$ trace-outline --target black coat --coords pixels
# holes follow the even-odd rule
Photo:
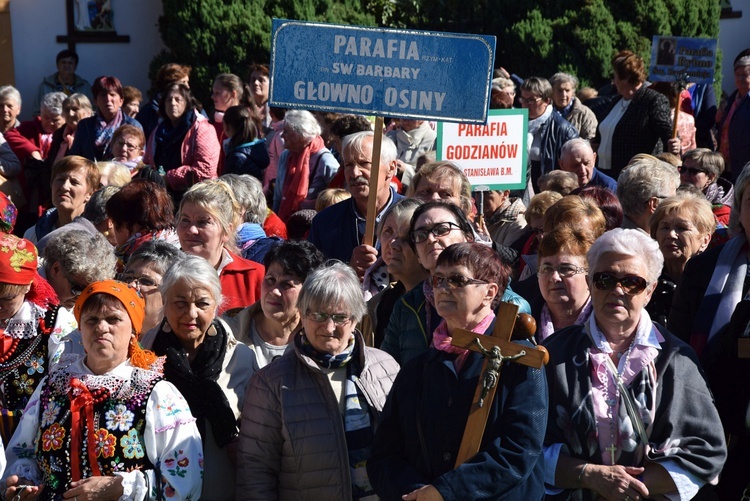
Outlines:
[[[672,128],[672,122],[669,103],[667,97],[644,86],[637,91],[627,109],[616,126],[613,137],[611,156],[611,169],[604,172],[616,179],[632,157],[639,153],[654,154],[661,153],[671,136]],[[603,114],[605,119],[614,107],[619,105],[622,97],[617,98],[609,102]],[[598,128],[595,143],[601,143],[601,138]]]

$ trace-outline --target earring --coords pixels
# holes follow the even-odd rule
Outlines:
[[[168,333],[172,332],[172,329],[168,322],[165,319],[164,325],[163,323],[162,331]]]

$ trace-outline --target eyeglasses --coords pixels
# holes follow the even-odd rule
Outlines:
[[[145,287],[155,287],[160,286],[158,282],[152,278],[146,276],[136,277],[132,275],[128,274],[122,274],[119,276],[119,280],[128,284],[134,283],[136,288]]]
[[[561,278],[568,278],[573,276],[577,274],[585,273],[588,271],[586,268],[580,267],[570,264],[562,264],[556,267],[546,264],[541,266],[538,270],[537,274],[544,276],[550,276],[556,271]]]
[[[315,312],[307,311],[306,314],[307,318],[315,322],[324,323],[328,322],[329,317],[335,325],[342,325],[347,323],[351,320],[351,316],[346,314],[331,314],[320,312]]]
[[[607,291],[612,290],[618,285],[622,288],[625,293],[629,295],[636,295],[643,291],[648,285],[648,281],[645,279],[636,275],[625,275],[624,277],[620,278],[610,273],[604,272],[600,272],[593,275],[593,284],[598,290]]]
[[[458,224],[451,222],[444,222],[436,224],[430,228],[425,228],[413,230],[410,235],[411,241],[414,243],[421,243],[427,240],[430,234],[437,238],[448,234],[455,229],[461,229]]]
[[[542,99],[541,97],[537,97],[527,98],[522,97],[518,100],[523,104],[532,104],[537,102],[541,100]]]
[[[73,282],[68,278],[67,279],[68,283],[70,286],[70,293],[72,297],[72,299],[76,299],[82,294],[86,287],[87,286],[81,286]]]
[[[459,288],[463,288],[469,285],[487,284],[490,282],[471,278],[460,275],[452,275],[447,277],[435,276],[432,277],[433,289],[442,288],[448,288],[452,290]]]
[[[130,143],[127,142],[123,140],[119,140],[116,144],[120,146],[125,150],[132,150],[141,149],[141,147],[137,145]]]
[[[679,168],[680,173],[683,173],[695,176],[702,173],[704,174],[708,173],[705,170],[697,168],[691,167],[685,167],[683,166]]]

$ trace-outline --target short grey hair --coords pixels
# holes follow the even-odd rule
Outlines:
[[[547,79],[540,77],[535,77],[533,76],[528,78],[521,84],[520,89],[533,94],[536,96],[548,101],[552,98],[552,87]]]
[[[304,315],[309,311],[313,312],[319,311],[329,305],[337,305],[342,302],[348,310],[352,321],[359,322],[366,312],[366,306],[363,298],[359,280],[353,269],[349,266],[337,260],[329,260],[320,267],[310,272],[302,285],[298,300],[299,312]]]
[[[91,222],[96,225],[101,223],[107,219],[106,206],[107,203],[110,198],[121,189],[119,186],[107,186],[94,192],[88,202],[86,202],[82,216]]]
[[[141,263],[148,264],[156,272],[163,276],[171,265],[178,260],[184,258],[186,254],[173,245],[161,240],[151,240],[140,246],[129,258],[125,270],[137,263]]]
[[[174,289],[178,283],[184,283],[193,288],[200,288],[208,290],[216,304],[217,312],[223,301],[220,278],[216,270],[202,257],[191,255],[185,255],[185,256],[173,262],[164,274],[159,289],[164,304],[167,303]]]
[[[20,92],[14,87],[10,85],[6,85],[4,86],[0,86],[0,99],[4,99],[9,98],[14,100],[20,106],[22,105],[22,101]]]
[[[624,214],[632,219],[644,213],[648,201],[654,197],[662,199],[674,195],[680,183],[680,174],[674,166],[654,158],[640,158],[628,165],[620,174],[617,184],[617,196],[621,203]]]
[[[561,158],[571,153],[575,150],[579,148],[585,148],[589,151],[593,153],[593,149],[589,141],[580,137],[578,138],[571,139],[564,143],[561,149]]]
[[[98,281],[111,279],[115,278],[117,260],[114,254],[113,247],[101,233],[92,234],[84,230],[69,230],[51,238],[44,249],[44,264],[45,272],[48,273],[54,263],[59,263],[62,271],[66,277],[78,276],[88,284]]]
[[[244,209],[243,221],[250,223],[257,223],[262,225],[267,216],[267,203],[261,182],[256,178],[247,174],[225,174],[219,178],[226,182],[231,188],[239,205]]]
[[[590,288],[593,288],[592,279],[594,272],[597,268],[598,260],[606,253],[613,253],[641,259],[646,266],[648,275],[645,279],[651,284],[657,281],[662,271],[664,259],[657,242],[640,230],[617,228],[604,233],[596,240],[587,253],[587,258],[591,272],[588,279]]]
[[[284,119],[284,127],[290,129],[304,137],[310,139],[314,138],[320,135],[322,132],[320,125],[314,115],[308,111],[304,110],[293,110],[286,113]]]
[[[566,83],[571,83],[574,91],[578,88],[579,81],[574,75],[562,72],[558,72],[553,75],[549,80],[552,87],[553,87],[559,83],[561,84]]]
[[[63,92],[52,92],[44,95],[40,104],[40,110],[46,110],[51,113],[55,115],[61,115],[63,112],[63,104],[67,97]]]
[[[342,143],[342,153],[345,158],[347,150],[351,148],[356,154],[362,154],[363,150],[363,143],[366,137],[370,137],[374,140],[374,131],[362,131],[345,136]],[[398,152],[395,144],[388,136],[382,136],[380,159],[380,166],[387,165],[394,161],[398,158]]]
[[[382,216],[380,220],[377,224],[376,234],[379,236],[382,231],[384,222],[391,216],[395,217],[399,226],[405,222],[409,223],[416,208],[425,202],[416,198],[403,198],[389,207]]]

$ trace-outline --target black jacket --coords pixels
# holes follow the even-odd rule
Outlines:
[[[668,99],[664,95],[643,86],[637,91],[622,117],[616,126],[613,136],[611,156],[611,170],[604,170],[605,173],[616,179],[632,157],[639,153],[654,154],[661,153],[671,136],[672,124]],[[606,117],[614,107],[618,105],[623,97],[619,96],[610,102],[602,116]],[[597,128],[596,144],[601,142],[600,132]]]
[[[263,182],[265,169],[266,169],[270,161],[265,142],[265,138],[242,144],[229,151],[226,156],[223,170],[223,174],[248,174],[253,176]]]

